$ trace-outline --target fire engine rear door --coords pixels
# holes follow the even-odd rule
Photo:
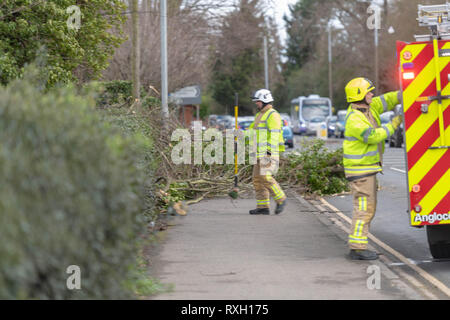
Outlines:
[[[450,105],[450,41],[436,41],[408,43],[402,42],[397,42],[397,52],[399,73],[403,100],[405,147],[407,166],[409,209],[412,226],[450,224]]]

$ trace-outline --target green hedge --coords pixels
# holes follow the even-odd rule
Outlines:
[[[142,159],[142,149],[150,147],[147,140],[139,134],[126,136],[118,133],[116,127],[102,121],[94,107],[96,103],[92,97],[81,97],[71,88],[59,88],[44,94],[26,80],[12,82],[7,88],[0,88],[0,299],[28,298],[37,299],[61,299],[96,298],[101,299],[134,297],[133,292],[126,290],[136,259],[138,237],[144,225],[141,212],[144,208],[145,176],[142,164],[136,159]],[[71,264],[81,267],[81,290],[68,290],[66,286],[67,275],[66,270]]]
[[[144,142],[136,146],[139,156],[135,159],[139,167],[144,178],[143,185],[145,191],[144,202],[145,206],[144,211],[145,216],[148,221],[154,221],[158,213],[157,209],[155,205],[158,200],[155,194],[156,177],[154,173],[158,165],[155,159],[152,136],[152,129],[148,120],[148,116],[144,113],[137,112],[129,112],[129,108],[106,108],[99,111],[101,116],[104,121],[110,124],[121,132],[126,136],[135,137]]]
[[[114,80],[115,81],[100,82],[102,88],[99,92],[97,100],[97,105],[100,107],[109,107],[117,105],[128,105],[132,103],[132,81]],[[148,95],[144,87],[141,87],[140,92],[143,107],[148,107],[161,104],[160,99]]]
[[[132,91],[132,81],[122,81],[116,80],[118,81],[101,82],[103,87],[100,94],[97,99],[97,104],[100,106],[109,106],[117,104],[123,104],[130,100],[131,103]]]

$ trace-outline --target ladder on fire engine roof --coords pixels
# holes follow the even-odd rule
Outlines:
[[[450,96],[442,96],[442,89],[439,64],[439,58],[444,56],[448,57],[450,54],[449,50],[439,50],[438,45],[438,40],[450,40],[450,3],[446,2],[446,4],[438,5],[418,5],[418,21],[420,26],[428,27],[432,34],[419,36],[415,35],[416,41],[433,41],[433,46],[436,75],[436,82],[437,96],[433,97],[426,97],[425,99],[430,101],[437,100],[438,108],[438,117],[440,136],[440,146],[430,147],[430,149],[449,149],[450,147],[447,143],[445,135],[445,131],[443,114],[443,100],[450,99]]]
[[[416,41],[432,41],[433,39],[444,40],[450,40],[450,2],[445,4],[439,5],[418,5],[418,18],[419,26],[428,27],[430,28],[431,34],[425,35],[415,35]]]

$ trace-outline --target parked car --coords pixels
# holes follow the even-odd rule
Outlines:
[[[335,137],[336,135],[337,117],[338,116],[331,116],[327,121],[328,135],[329,139],[331,137]]]
[[[218,115],[216,119],[217,119],[217,123],[216,127],[221,130],[230,129],[234,128],[235,124],[235,122],[234,117],[233,117],[229,115]]]
[[[249,127],[254,121],[254,117],[243,117],[239,119],[238,120],[238,129],[245,130],[247,130]]]
[[[212,114],[208,116],[208,126],[211,127],[216,127],[217,123],[217,115],[213,114]]]
[[[283,136],[285,143],[289,148],[293,148],[294,146],[294,134],[292,129],[287,120],[283,120]]]
[[[335,136],[336,132],[337,118],[337,116],[332,116],[328,118],[327,121],[328,137],[330,137]]]
[[[337,112],[337,120],[335,130],[335,134],[336,138],[344,138],[345,128],[345,119],[347,112],[347,110],[341,110]]]

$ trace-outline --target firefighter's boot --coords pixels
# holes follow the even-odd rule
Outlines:
[[[282,201],[284,202],[278,203],[277,202],[276,211],[275,209],[275,214],[279,214],[284,210],[287,203],[287,200]]]
[[[362,250],[355,249],[351,249],[349,255],[351,260],[374,260],[378,259],[378,257],[377,253],[366,249]]]
[[[268,208],[256,208],[258,209],[251,210],[250,209],[249,214],[254,215],[269,215],[270,213],[270,209]]]

